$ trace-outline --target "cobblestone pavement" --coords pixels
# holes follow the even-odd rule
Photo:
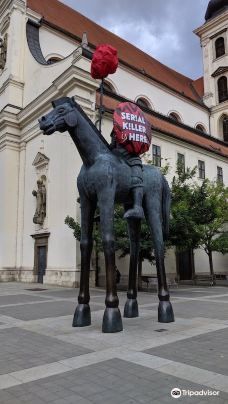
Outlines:
[[[157,310],[158,302],[156,293],[139,293],[138,298],[140,317],[133,319],[123,319],[124,331],[116,334],[102,334],[101,327],[104,308],[105,292],[99,289],[91,289],[92,326],[79,329],[71,326],[78,291],[73,289],[22,283],[0,283],[0,404],[88,404],[95,403],[122,404],[153,403],[160,404],[179,402],[197,404],[205,403],[228,404],[228,287],[181,287],[171,290],[171,298],[175,314],[175,323],[163,324],[157,322]],[[125,292],[119,292],[120,304],[122,312],[126,296]],[[178,399],[171,396],[171,389],[180,389],[181,395]],[[208,392],[214,392],[207,396]]]

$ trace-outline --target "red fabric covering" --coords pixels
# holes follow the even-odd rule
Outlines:
[[[106,77],[110,74],[111,74],[115,73],[118,66],[118,61],[117,50],[113,47],[109,45],[104,44],[97,46],[97,47],[93,55],[91,66],[91,76],[95,79],[102,79]]]
[[[114,113],[113,122],[114,120],[114,130],[116,137],[116,141],[128,150],[128,152],[139,155],[148,151],[151,143],[151,126],[149,122],[145,117],[143,113],[140,108],[136,105],[130,102],[126,102],[118,105]]]

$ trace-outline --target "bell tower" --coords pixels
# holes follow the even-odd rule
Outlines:
[[[203,56],[204,76],[204,103],[210,108],[210,126],[212,135],[228,143],[228,0],[210,0],[205,15],[205,23],[200,27],[194,31],[200,38]]]

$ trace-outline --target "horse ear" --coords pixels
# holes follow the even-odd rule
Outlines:
[[[67,125],[68,126],[71,128],[75,127],[77,124],[77,118],[76,111],[71,111],[66,114],[64,118]]]

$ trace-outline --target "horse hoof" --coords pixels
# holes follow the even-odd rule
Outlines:
[[[91,325],[91,315],[90,308],[89,304],[78,304],[78,306],[76,308],[73,320],[72,326],[75,327],[83,327]]]
[[[173,309],[171,304],[170,301],[161,301],[159,302],[158,311],[158,322],[165,323],[173,322],[175,321],[174,316]]]
[[[138,206],[136,207],[135,207],[131,209],[130,209],[124,214],[123,218],[126,219],[143,219],[145,218],[143,209],[141,208],[143,207]]]
[[[119,310],[119,308],[111,308],[107,307],[105,310],[103,318],[102,331],[104,333],[114,333],[119,332],[123,330],[123,326],[122,321],[121,314]]]
[[[125,304],[124,311],[124,317],[127,318],[134,318],[139,316],[138,307],[137,299],[130,299],[128,298]]]

